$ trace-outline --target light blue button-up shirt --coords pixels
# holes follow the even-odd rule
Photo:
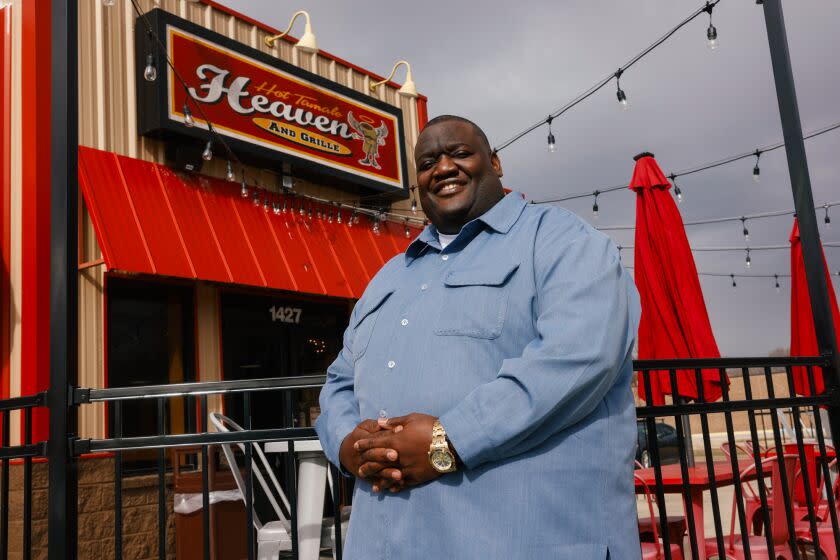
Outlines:
[[[345,554],[348,560],[393,559],[520,559],[619,560],[640,558],[633,475],[637,431],[631,386],[633,344],[640,314],[637,292],[611,241],[571,213],[555,207],[527,205],[518,193],[509,194],[482,216],[465,225],[455,240],[442,251],[434,227],[429,225],[404,253],[391,259],[375,277],[353,310],[341,353],[329,369],[316,428],[329,461],[339,466],[339,445],[362,419],[419,412],[438,416],[465,467],[403,492],[374,494],[366,482],[357,481]]]

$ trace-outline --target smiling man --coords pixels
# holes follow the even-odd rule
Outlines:
[[[479,127],[462,117],[444,116],[429,121],[415,148],[420,202],[431,223],[403,254],[390,260],[372,281],[353,311],[340,355],[329,369],[316,428],[329,460],[358,478],[345,554],[347,559],[510,559],[551,558],[579,560],[640,557],[632,472],[636,438],[635,410],[631,389],[633,343],[640,313],[636,291],[610,240],[564,209],[527,205],[519,193],[503,194],[501,162]]]

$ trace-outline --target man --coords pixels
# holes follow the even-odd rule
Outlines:
[[[610,240],[564,209],[527,205],[519,193],[503,194],[501,162],[476,124],[460,117],[442,116],[429,122],[418,139],[415,151],[420,202],[431,223],[403,254],[390,260],[371,282],[352,314],[340,355],[329,369],[316,428],[329,460],[357,478],[345,557],[351,559],[613,559],[640,557],[632,472],[636,440],[635,408],[631,392],[632,348],[639,317],[638,296]]]

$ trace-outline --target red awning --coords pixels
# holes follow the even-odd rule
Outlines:
[[[271,204],[267,209],[242,196],[238,184],[206,176],[179,174],[165,166],[81,146],[79,150],[79,182],[108,270],[204,280],[358,299],[373,275],[393,256],[403,251],[420,230],[412,227],[410,238],[405,237],[405,225],[388,222],[375,234],[368,218],[362,217],[358,224],[348,226],[350,212],[342,211],[342,224],[337,223],[334,207],[309,203],[302,199],[261,191],[261,195],[289,210],[275,213]],[[296,211],[302,200],[306,210],[311,207],[313,218],[302,216]],[[331,211],[334,218],[331,223],[326,217]]]

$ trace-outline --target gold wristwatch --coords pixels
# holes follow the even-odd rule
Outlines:
[[[435,420],[432,431],[432,439],[428,455],[432,467],[439,473],[446,473],[453,472],[457,470],[455,457],[449,447],[446,437],[446,433],[439,420]]]

